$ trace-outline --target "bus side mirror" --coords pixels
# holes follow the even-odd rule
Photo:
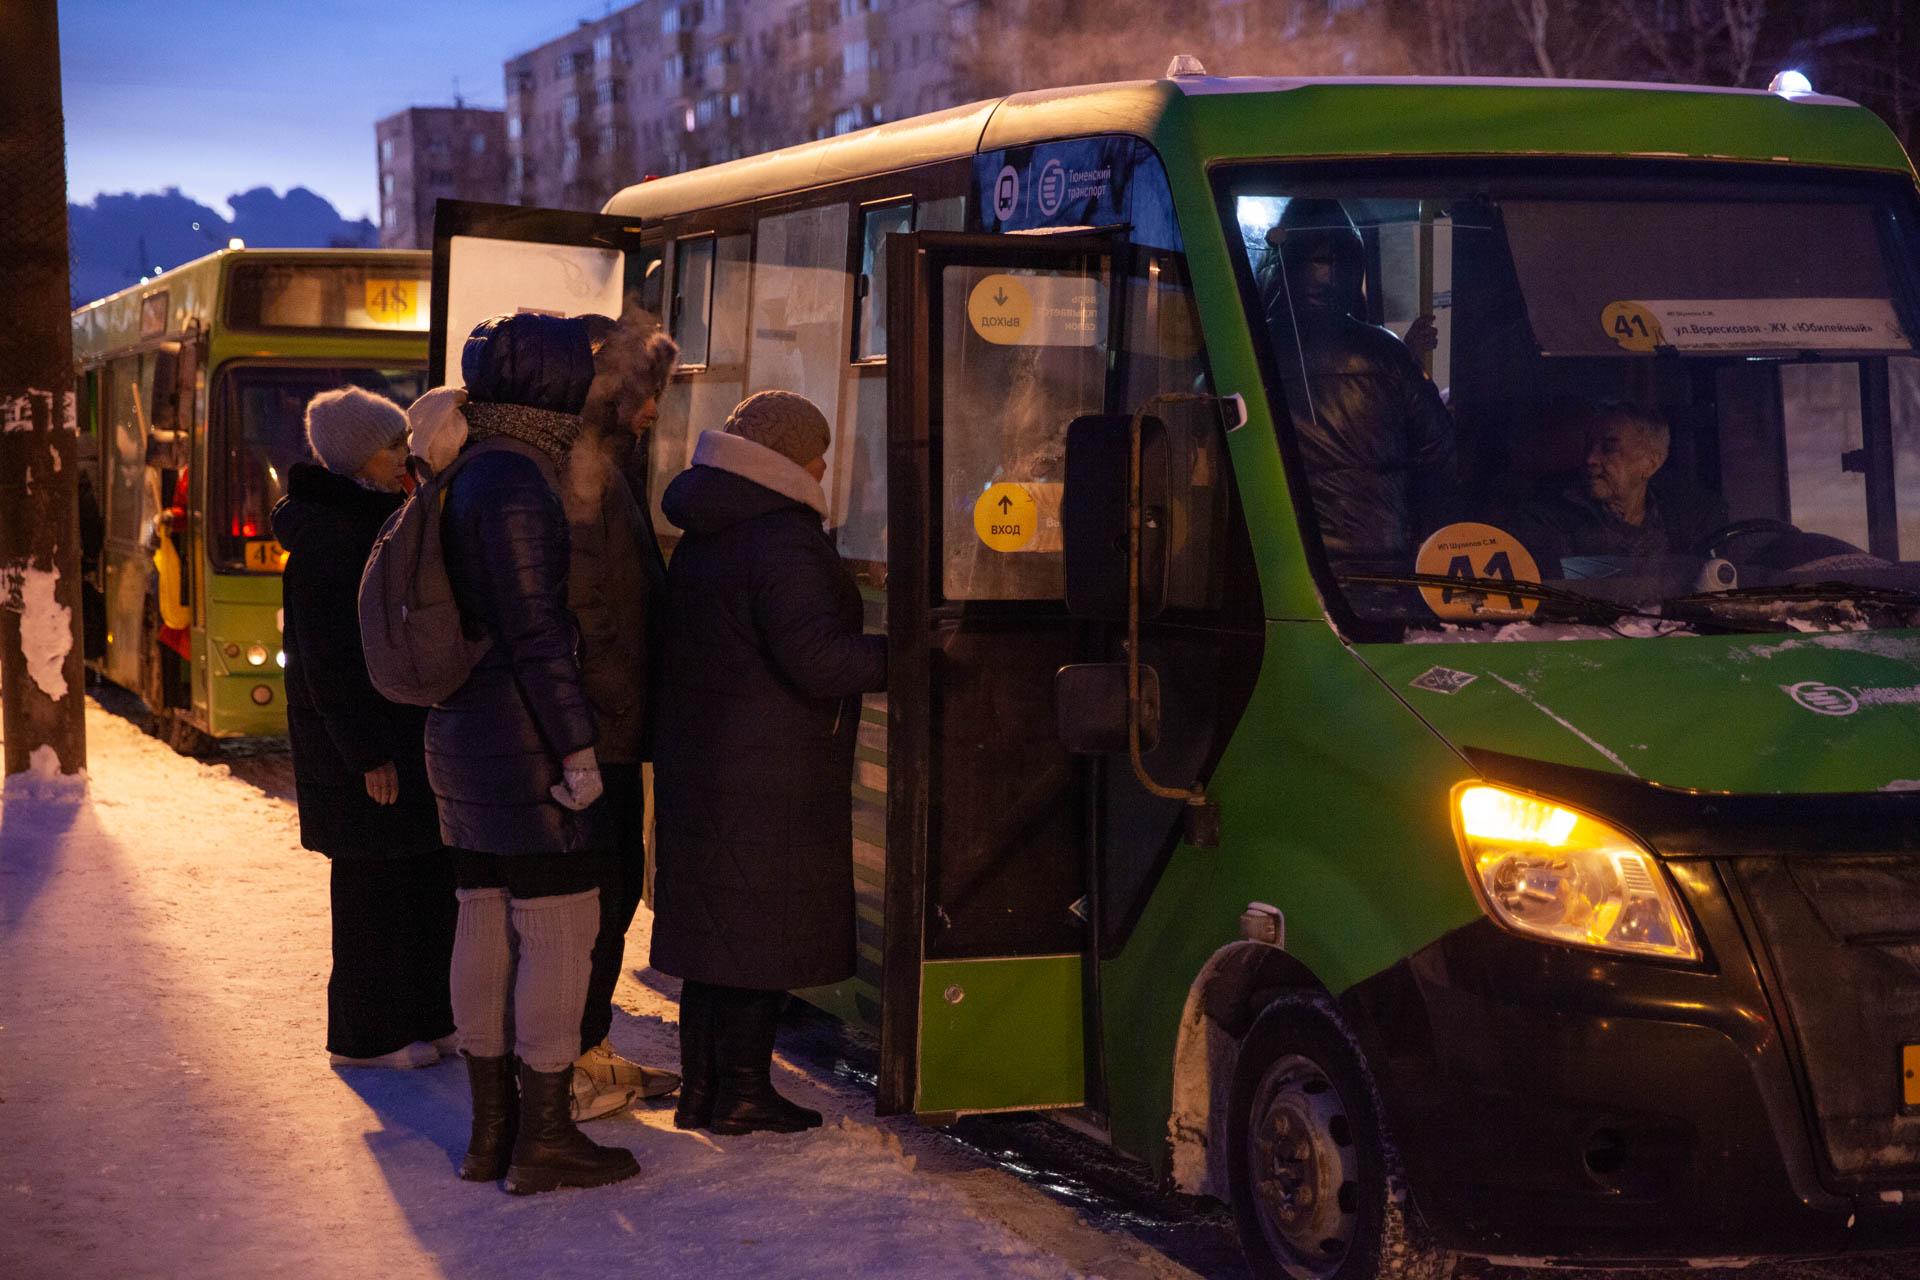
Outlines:
[[[1059,741],[1072,754],[1125,754],[1129,751],[1127,663],[1077,663],[1059,668],[1055,680],[1056,728]],[[1160,721],[1160,687],[1156,669],[1143,663],[1140,669],[1140,717],[1141,751],[1149,752],[1158,744]]]
[[[1126,621],[1128,598],[1129,484],[1131,416],[1102,414],[1078,417],[1068,425],[1062,514],[1066,604],[1076,618],[1114,622]],[[1167,575],[1168,489],[1168,448],[1164,424],[1156,417],[1146,417],[1141,424],[1141,498],[1140,617],[1156,617],[1163,607]]]

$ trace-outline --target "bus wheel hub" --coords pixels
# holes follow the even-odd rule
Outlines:
[[[1262,1229],[1292,1275],[1307,1280],[1331,1274],[1342,1263],[1357,1227],[1358,1161],[1344,1104],[1326,1074],[1308,1059],[1289,1056],[1277,1060],[1260,1083],[1251,1113],[1252,1132],[1249,1155]]]

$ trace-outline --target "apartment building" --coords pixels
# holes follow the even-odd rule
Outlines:
[[[507,193],[513,203],[595,209],[613,192],[647,175],[678,172],[947,106],[968,97],[956,56],[976,6],[967,0],[641,0],[505,62]]]
[[[450,107],[411,107],[379,121],[375,125],[380,197],[380,246],[390,248],[431,248],[434,202],[440,198],[502,202],[507,196],[506,114],[502,111],[457,105]]]

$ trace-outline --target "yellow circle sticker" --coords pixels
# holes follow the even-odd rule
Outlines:
[[[967,308],[969,321],[977,334],[989,342],[1001,345],[1021,345],[1035,341],[1034,332],[1035,309],[1030,291],[1020,279],[1010,274],[996,273],[984,277],[969,293]]]
[[[1651,309],[1640,303],[1629,301],[1615,301],[1603,308],[1602,325],[1609,337],[1625,350],[1636,352],[1652,352],[1666,341],[1658,319]]]
[[[1539,583],[1537,562],[1516,538],[1495,526],[1473,522],[1459,522],[1432,533],[1419,550],[1415,565],[1416,573],[1454,578]],[[1421,586],[1420,591],[1429,609],[1440,618],[1467,620],[1526,617],[1536,611],[1538,600],[1479,587]]]
[[[975,502],[973,514],[974,527],[981,542],[990,549],[999,552],[1021,551],[1033,540],[1039,529],[1038,503],[1026,485],[1003,482],[990,485]]]

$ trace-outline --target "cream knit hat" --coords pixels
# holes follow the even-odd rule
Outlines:
[[[409,426],[404,412],[392,401],[357,386],[346,386],[315,395],[307,406],[305,418],[306,434],[312,452],[328,470],[348,478],[357,475],[374,453],[404,438]]]

